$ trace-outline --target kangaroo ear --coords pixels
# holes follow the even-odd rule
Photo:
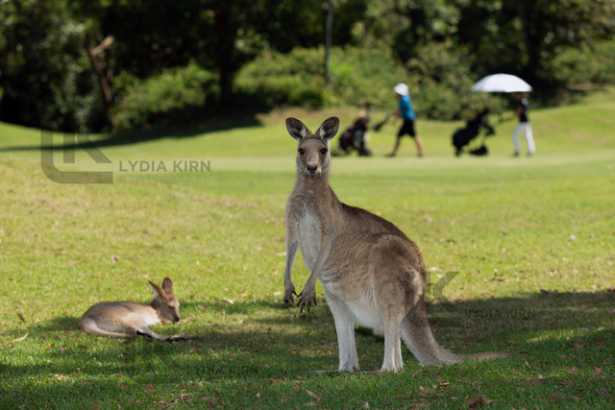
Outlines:
[[[149,284],[152,290],[154,298],[155,297],[164,297],[164,291],[156,284],[150,281],[148,281]]]
[[[326,141],[334,137],[337,133],[339,126],[339,117],[330,117],[324,121],[317,131],[315,135],[325,141]]]
[[[303,138],[307,137],[310,133],[306,126],[299,120],[292,117],[286,118],[286,127],[290,135],[297,140],[301,140]]]
[[[173,293],[173,284],[172,280],[168,277],[165,277],[162,283],[162,289],[168,294],[172,295]]]

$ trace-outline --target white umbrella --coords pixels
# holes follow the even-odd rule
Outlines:
[[[508,74],[494,74],[483,78],[472,87],[472,91],[489,92],[503,92],[507,93],[518,92],[528,92],[532,91],[532,87],[527,82],[516,76]]]

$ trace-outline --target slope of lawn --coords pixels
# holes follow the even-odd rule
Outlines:
[[[615,400],[615,95],[614,91],[592,95],[575,105],[531,112],[539,154],[532,158],[510,158],[513,120],[495,124],[499,134],[490,140],[491,157],[453,159],[448,137],[459,124],[419,121],[417,127],[426,144],[426,158],[416,160],[411,142],[406,140],[399,159],[383,158],[392,145],[395,123],[370,136],[375,158],[333,158],[332,184],[341,200],[370,210],[394,222],[421,246],[432,281],[430,320],[440,343],[456,352],[509,351],[510,358],[444,367],[421,367],[404,348],[405,369],[400,375],[378,374],[383,352],[383,340],[361,330],[356,334],[362,373],[338,375],[334,324],[319,287],[319,305],[306,314],[282,306],[284,254],[284,205],[294,179],[294,143],[282,127],[286,115],[298,116],[314,129],[327,115],[340,114],[346,125],[353,115],[353,109],[322,112],[281,111],[258,117],[233,128],[228,121],[128,144],[102,144],[100,150],[112,163],[94,165],[86,153],[77,150],[75,164],[62,164],[63,152],[46,151],[63,170],[113,170],[113,184],[57,184],[46,178],[41,169],[40,131],[0,123],[0,326],[0,408],[457,408],[610,408]],[[77,319],[91,304],[103,300],[149,300],[148,280],[160,281],[167,274],[174,279],[184,318],[178,325],[156,328],[163,334],[183,333],[199,335],[200,340],[171,344],[86,337],[77,330]],[[210,168],[192,172],[128,172],[129,161],[171,164],[175,161],[206,161]],[[308,275],[299,257],[293,270],[298,290]]]

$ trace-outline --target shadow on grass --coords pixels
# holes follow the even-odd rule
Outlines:
[[[34,327],[36,332],[50,332],[71,331],[79,328],[79,318],[67,316],[59,316]]]
[[[60,317],[31,328],[32,338],[38,343],[48,337],[48,331],[74,329],[64,346],[62,338],[54,338],[53,347],[46,350],[38,364],[6,365],[0,370],[12,379],[11,389],[4,394],[5,404],[31,406],[47,403],[48,407],[56,407],[80,398],[75,407],[117,403],[147,406],[153,400],[167,400],[164,391],[177,398],[185,391],[190,400],[214,400],[219,406],[252,407],[255,395],[264,390],[268,393],[263,402],[293,401],[297,383],[316,383],[322,390],[322,402],[333,408],[340,393],[345,397],[380,397],[380,408],[394,404],[401,397],[389,394],[396,384],[407,395],[424,399],[426,392],[418,390],[412,380],[435,384],[444,376],[451,380],[464,380],[469,377],[477,383],[506,393],[509,385],[511,401],[525,388],[541,397],[558,386],[570,387],[556,392],[562,404],[569,404],[573,396],[586,400],[612,400],[615,389],[597,387],[582,391],[605,377],[613,377],[615,342],[615,292],[597,292],[593,293],[545,293],[518,297],[449,302],[430,305],[431,322],[439,342],[454,351],[466,353],[494,350],[511,352],[512,357],[498,361],[440,368],[420,368],[404,348],[404,359],[413,376],[383,376],[361,384],[346,376],[325,376],[316,374],[314,370],[334,370],[337,363],[335,331],[327,306],[322,304],[304,317],[282,309],[281,305],[261,300],[236,303],[187,301],[184,305],[189,312],[201,308],[227,318],[234,315],[255,316],[238,325],[217,324],[204,328],[197,324],[187,325],[202,338],[177,344],[154,343],[144,340],[122,341],[94,338],[77,332],[75,319]],[[383,349],[383,341],[367,332],[357,332],[360,362],[365,370],[379,367]],[[565,374],[530,380],[529,374]],[[360,407],[362,403],[350,400],[343,407]],[[322,384],[323,377],[333,377],[335,382]],[[28,381],[33,378],[40,380],[36,385]],[[509,376],[506,380],[500,377],[503,372]],[[441,397],[434,393],[433,401]],[[472,374],[474,368],[483,369]]]
[[[156,128],[138,131],[114,133],[105,138],[90,139],[85,135],[79,135],[77,139],[74,138],[76,134],[41,131],[41,135],[63,135],[68,137],[67,140],[72,142],[61,144],[44,144],[41,138],[41,144],[33,145],[25,145],[6,147],[0,147],[0,153],[5,152],[30,151],[64,151],[101,148],[118,146],[131,145],[167,138],[183,139],[196,137],[204,134],[238,128],[252,127],[262,125],[253,114],[244,116],[223,118],[209,120],[203,124],[193,126],[189,128],[185,127],[179,128]]]

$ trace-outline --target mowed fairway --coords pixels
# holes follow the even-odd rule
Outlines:
[[[294,181],[294,143],[283,128],[284,114],[296,115],[313,128],[334,111],[273,113],[260,119],[261,123],[232,129],[166,136],[146,142],[100,148],[115,169],[113,184],[63,185],[49,181],[42,173],[39,149],[15,149],[39,144],[39,132],[0,123],[0,408],[434,408],[464,408],[477,403],[493,408],[612,408],[615,398],[615,96],[611,91],[567,107],[531,112],[539,154],[535,158],[510,158],[513,120],[496,125],[499,134],[489,142],[492,157],[453,159],[448,137],[458,124],[418,121],[418,129],[425,141],[427,158],[416,160],[412,144],[406,139],[400,159],[383,158],[393,143],[394,124],[371,136],[376,158],[333,158],[332,185],[342,201],[368,209],[394,222],[422,247],[432,282],[431,324],[440,343],[456,352],[506,351],[512,356],[492,362],[466,363],[445,368],[421,367],[404,347],[405,371],[396,375],[373,373],[381,364],[384,341],[361,330],[357,339],[362,374],[337,374],[337,351],[334,324],[319,287],[319,306],[304,315],[282,306],[284,255],[284,205]],[[103,300],[150,301],[147,279],[159,282],[166,274],[172,277],[182,306],[182,323],[156,329],[165,334],[184,333],[202,336],[200,340],[171,344],[139,340],[126,342],[86,336],[77,331],[77,319],[91,304]],[[125,172],[130,160],[169,161],[191,159],[210,161],[210,169],[199,172]],[[299,257],[294,266],[295,285],[300,290],[308,274]],[[89,169],[91,161],[83,152],[77,152],[77,167]],[[343,125],[351,119],[353,110],[342,110]]]

